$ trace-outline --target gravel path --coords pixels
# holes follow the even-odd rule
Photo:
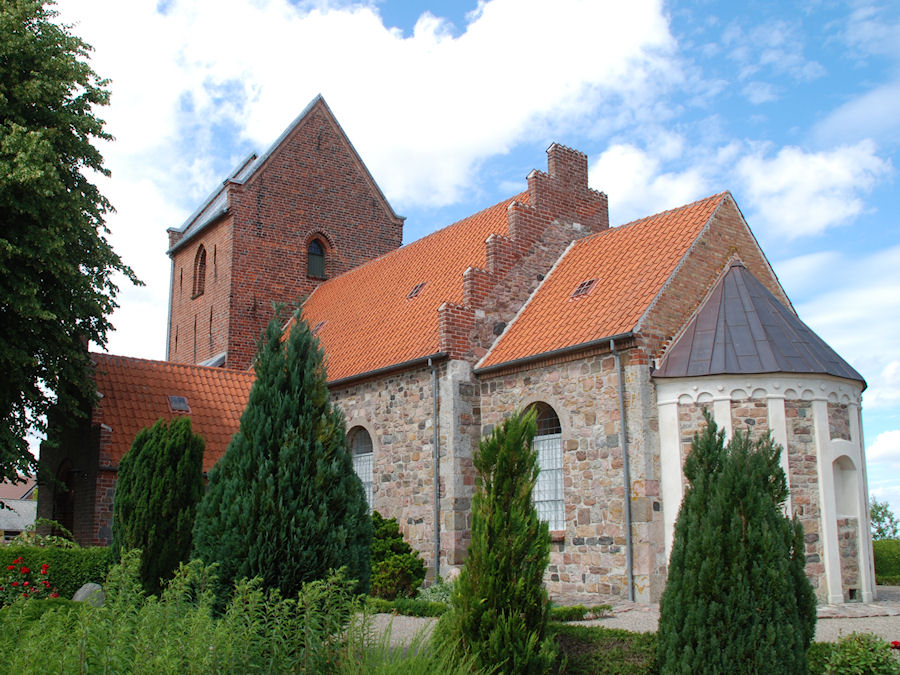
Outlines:
[[[870,604],[852,603],[845,605],[821,605],[818,611],[819,617],[816,628],[816,641],[836,641],[839,637],[855,632],[874,633],[889,641],[900,640],[900,587],[887,587],[879,586],[878,591],[879,600]],[[615,606],[610,617],[582,622],[578,625],[599,626],[623,629],[636,632],[656,631],[658,627],[659,613],[658,605],[642,605],[635,603],[623,603]],[[373,633],[382,634],[387,630],[391,629],[391,643],[395,645],[409,644],[420,630],[430,636],[437,619],[377,614],[373,618]]]

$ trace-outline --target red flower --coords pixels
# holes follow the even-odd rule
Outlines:
[[[46,588],[50,588],[50,582],[47,580],[43,580],[42,582],[45,587]]]
[[[19,556],[21,557],[19,557],[13,561],[13,564],[18,564],[23,562],[23,557]]]
[[[26,566],[24,566],[20,569],[20,573],[22,574],[26,574],[30,573],[31,570]]]
[[[22,597],[26,598],[28,597],[27,593],[22,593]]]
[[[891,649],[896,649],[900,650],[900,641],[891,641]]]
[[[27,587],[28,585],[29,587],[30,583],[29,581],[25,581],[23,585]]]
[[[19,584],[19,582],[15,581],[13,581],[11,585],[14,586],[18,586]]]
[[[8,565],[7,569],[9,570],[13,570],[15,569],[15,565],[11,564],[12,565]]]
[[[50,598],[58,598],[59,596],[59,594],[55,592],[49,595]]]

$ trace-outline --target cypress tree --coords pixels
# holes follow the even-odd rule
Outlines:
[[[255,361],[256,378],[237,432],[222,458],[210,473],[209,489],[200,506],[194,530],[195,554],[207,563],[219,563],[220,581],[228,587],[241,578],[261,577],[266,587],[280,589],[285,598],[295,596],[304,582],[325,578],[329,570],[347,566],[349,578],[356,579],[360,590],[368,589],[372,527],[362,483],[354,472],[346,441],[344,416],[330,402],[323,359],[318,342],[304,322],[297,320],[284,339],[277,316],[269,325]]]
[[[439,634],[461,652],[473,654],[481,667],[497,673],[541,673],[547,671],[555,659],[555,644],[546,634],[549,606],[543,575],[549,560],[550,540],[547,522],[540,521],[532,500],[532,494],[539,470],[532,442],[536,429],[536,412],[532,411],[511,416],[487,438],[481,441],[473,463],[481,480],[473,499],[472,539],[466,563],[457,581],[452,600],[452,609],[446,616]]]
[[[696,435],[683,470],[689,482],[676,525],[666,588],[661,599],[658,650],[661,673],[807,673],[806,652],[815,631],[815,597],[804,571],[803,534],[800,524],[785,517],[782,508],[788,493],[786,478],[779,464],[780,448],[768,437],[752,442],[748,435],[736,432],[727,447],[709,414],[703,435]]]
[[[152,594],[158,594],[164,581],[172,577],[179,563],[187,560],[191,551],[192,531],[196,511],[203,494],[202,462],[205,445],[203,438],[192,432],[190,418],[182,417],[168,423],[160,419],[153,427],[142,429],[120,463],[114,500],[112,553],[116,559],[130,549],[142,549],[140,573],[145,590]]]

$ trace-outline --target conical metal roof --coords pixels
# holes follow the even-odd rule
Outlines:
[[[683,377],[730,374],[786,373],[825,374],[866,383],[863,377],[771,293],[738,261],[733,261],[711,293],[706,303],[696,314],[684,332],[667,351],[654,377]]]

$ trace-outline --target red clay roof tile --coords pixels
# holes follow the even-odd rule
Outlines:
[[[325,282],[312,293],[303,306],[303,316],[311,327],[323,323],[317,335],[327,356],[327,374],[330,382],[391,366],[436,353],[439,348],[438,308],[445,302],[463,304],[463,274],[468,267],[484,268],[486,264],[485,240],[493,233],[506,235],[508,228],[507,208],[512,201],[528,202],[528,193],[522,193]],[[425,282],[416,297],[408,297],[416,285]]]
[[[93,352],[90,357],[96,362],[95,380],[97,391],[103,395],[96,405],[102,413],[101,422],[112,429],[110,452],[112,462],[116,466],[130,447],[139,430],[153,424],[160,418],[171,419],[180,415],[170,411],[168,399],[170,395],[187,397],[193,430],[206,440],[203,468],[207,472],[223,454],[238,427],[255,375],[250,371],[241,371],[149,360]]]
[[[727,193],[720,193],[700,201],[601,232],[573,243],[522,310],[478,366],[484,368],[550,352],[631,331],[667,281],[684,255],[702,231]],[[574,298],[570,296],[579,284],[590,279],[598,279],[588,294]]]

